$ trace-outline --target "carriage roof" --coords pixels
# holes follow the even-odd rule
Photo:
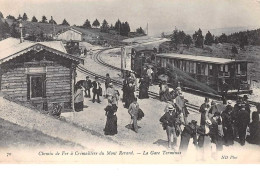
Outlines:
[[[209,57],[203,56],[187,55],[183,54],[169,53],[164,53],[162,54],[157,54],[156,57],[170,58],[174,58],[183,60],[187,60],[197,62],[202,62],[216,64],[227,64],[237,62],[245,62],[250,63],[250,62],[243,60],[227,59],[223,58]]]

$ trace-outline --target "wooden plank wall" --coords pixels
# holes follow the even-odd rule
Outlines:
[[[48,102],[48,107],[51,107],[52,103],[56,102],[63,103],[68,102],[66,103],[71,102],[71,76],[70,69],[57,64],[52,65],[54,66],[49,66],[47,67],[46,80],[46,95]]]
[[[46,100],[41,99],[31,100],[27,101],[27,76],[25,67],[21,67],[10,69],[6,72],[2,74],[1,87],[2,92],[12,98],[19,101],[24,102],[30,102],[35,105],[41,104],[47,100],[49,111],[51,108],[53,103],[60,103],[64,106],[63,102],[70,106],[72,97],[71,92],[71,73],[70,68],[65,67],[61,65],[54,63],[53,65],[47,66],[46,79]]]
[[[25,73],[25,69],[24,67],[20,67],[18,68],[10,69],[2,75],[1,88],[2,92],[6,94],[11,97],[20,101],[27,101],[27,76]]]

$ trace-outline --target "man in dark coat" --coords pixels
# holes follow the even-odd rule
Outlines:
[[[244,146],[245,144],[245,139],[247,126],[249,125],[250,121],[250,116],[249,112],[245,110],[246,106],[244,105],[242,105],[240,111],[239,110],[237,116],[236,121],[236,125],[238,129],[238,134],[241,146]]]
[[[229,146],[234,144],[234,140],[233,127],[233,123],[232,116],[231,114],[233,109],[231,105],[227,105],[225,110],[223,112],[221,116],[222,118],[223,129],[224,135],[224,142],[226,146]]]
[[[173,106],[169,106],[168,108],[168,112],[165,113],[160,119],[160,121],[162,125],[164,130],[166,130],[168,141],[168,148],[172,148],[171,138],[173,135],[173,148],[175,148],[177,141],[176,129],[177,123],[177,118],[178,116]]]
[[[209,98],[205,98],[205,100],[203,104],[201,106],[199,110],[199,111],[201,114],[200,126],[201,125],[205,125],[206,118],[209,110],[210,108],[209,102]]]
[[[94,104],[96,95],[97,97],[97,102],[100,103],[101,102],[99,98],[100,92],[100,90],[102,90],[100,86],[101,86],[101,85],[98,80],[98,77],[95,77],[95,81],[92,82],[93,90],[92,88],[93,96],[93,100],[92,101]]]
[[[185,155],[186,152],[189,144],[190,138],[193,138],[193,144],[196,145],[197,145],[197,137],[196,133],[197,121],[193,120],[185,126],[183,132],[182,130],[181,139],[179,150],[182,154],[183,155]]]
[[[250,137],[249,135],[246,140],[250,143],[253,144],[255,144],[260,145],[260,120],[259,116],[260,112],[260,104],[259,104],[255,107],[257,107],[257,111],[254,111],[252,114],[252,123],[249,124]]]
[[[89,97],[90,98],[91,97],[90,92],[90,88],[92,87],[92,83],[90,79],[89,80],[89,76],[86,76],[86,80],[84,81],[83,86],[85,90],[85,97]]]

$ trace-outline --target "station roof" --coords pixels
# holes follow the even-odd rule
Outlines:
[[[0,64],[14,58],[34,49],[44,49],[51,52],[61,56],[66,57],[74,61],[79,62],[83,62],[83,60],[67,53],[65,48],[61,41],[40,42],[23,41],[21,44],[19,39],[13,38],[7,38],[7,39],[0,41]]]
[[[208,57],[204,56],[188,55],[183,54],[169,53],[164,53],[162,54],[157,54],[156,57],[173,58],[185,60],[195,61],[198,62],[202,62],[216,64],[226,64],[236,62],[246,62],[251,63],[245,60],[226,59],[224,58]]]

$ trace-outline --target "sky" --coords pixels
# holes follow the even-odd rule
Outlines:
[[[197,30],[198,28],[207,29],[238,27],[260,27],[260,0],[0,0],[0,10],[5,17],[10,14],[16,17],[20,14],[26,13],[30,20],[34,15],[39,21],[44,14],[49,21],[51,15],[58,24],[62,22],[64,18],[72,25],[82,25],[87,18],[92,22],[97,18],[101,23],[105,18],[109,24],[114,23],[119,19],[122,21],[128,21],[132,31],[141,26],[145,29],[148,22],[148,27],[149,35],[156,35],[162,32],[172,32],[175,28],[182,30]]]

